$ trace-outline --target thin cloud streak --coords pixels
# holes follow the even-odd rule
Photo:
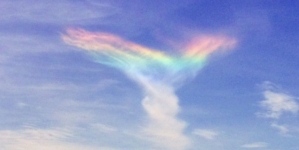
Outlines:
[[[29,0],[30,1],[24,1],[16,3],[9,1],[0,2],[3,7],[0,11],[3,16],[0,18],[5,21],[13,21],[17,20],[22,21],[26,20],[27,21],[34,22],[64,24],[72,23],[79,24],[83,24],[90,23],[89,21],[107,16],[115,13],[115,10],[110,6],[106,4],[102,3],[102,5],[85,2],[79,2],[59,1],[55,1],[46,3],[42,2]],[[33,2],[36,5],[32,5]]]
[[[217,135],[218,137],[218,133],[212,130],[204,129],[195,129],[193,132],[194,135],[197,135],[203,138],[210,140],[212,140],[216,138]]]
[[[110,133],[118,131],[118,129],[111,126],[105,125],[106,124],[97,123],[95,124],[93,124],[92,127],[97,130],[101,132],[108,133]]]
[[[254,142],[256,143],[245,144],[241,146],[241,147],[249,149],[255,149],[268,147],[268,143],[262,142]]]
[[[275,129],[277,129],[279,132],[280,133],[284,135],[288,134],[289,132],[289,131],[288,127],[284,125],[280,125],[276,123],[272,123],[271,126],[272,127]]]
[[[83,145],[66,142],[66,139],[68,139],[72,136],[73,132],[73,131],[66,130],[62,129],[25,129],[21,130],[1,130],[0,133],[1,134],[0,141],[0,146],[6,150],[20,150],[24,149],[37,150],[43,149],[44,150],[80,150],[84,149],[89,150],[94,150],[99,149],[97,146],[97,148]],[[100,147],[100,148],[101,149],[106,150],[112,150],[112,148],[110,148]]]

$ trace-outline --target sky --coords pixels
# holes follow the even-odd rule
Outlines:
[[[188,0],[182,1],[170,0],[160,1],[156,0],[146,1],[130,0],[126,1],[114,0],[63,0],[41,1],[25,0],[21,1],[1,0],[0,6],[0,149],[9,150],[136,150],[297,150],[299,137],[299,94],[298,90],[299,84],[299,51],[298,46],[299,30],[299,2],[294,0],[252,0],[248,1],[230,0]]]

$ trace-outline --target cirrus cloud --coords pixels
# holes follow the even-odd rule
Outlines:
[[[268,147],[268,143],[262,142],[255,142],[253,143],[245,144],[240,147],[253,149],[258,148],[263,148]]]
[[[216,138],[217,135],[218,137],[218,133],[216,131],[205,129],[195,129],[193,132],[194,135],[197,135],[203,138],[210,140],[212,140]]]

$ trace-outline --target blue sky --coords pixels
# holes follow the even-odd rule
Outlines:
[[[298,12],[299,2],[292,0],[279,1],[257,0],[248,1],[220,0],[151,1],[89,0],[67,0],[37,1],[29,0],[17,1],[1,0],[0,5],[0,126],[0,148],[6,150],[39,149],[74,150],[130,150],[134,149],[153,150],[242,150],[250,149],[263,150],[297,150],[299,137],[298,118],[299,107],[298,92],[299,78],[298,27],[299,23]],[[220,35],[233,38],[238,42],[230,51],[216,52],[211,55],[203,68],[197,70],[195,75],[179,83],[180,87],[174,87],[167,83],[154,78],[149,82],[128,75],[127,71],[96,62],[84,49],[64,43],[63,38],[69,28],[80,28],[92,33],[103,32],[115,35],[131,42],[167,53],[175,51],[172,47],[179,47],[195,36],[210,35]],[[147,102],[153,99],[158,99],[154,104],[163,107],[151,113],[151,109]],[[164,120],[157,121],[156,117],[165,115],[167,109],[174,112]]]

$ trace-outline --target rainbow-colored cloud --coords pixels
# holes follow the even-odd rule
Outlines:
[[[158,50],[148,48],[125,40],[117,36],[107,33],[98,32],[96,33],[89,32],[82,29],[68,29],[67,34],[62,36],[63,40],[67,43],[88,51],[95,57],[95,61],[107,65],[117,68],[123,71],[141,86],[144,92],[144,98],[142,101],[142,105],[148,116],[148,120],[145,126],[140,131],[141,135],[150,141],[167,149],[171,150],[175,149],[182,150],[189,146],[191,142],[188,137],[184,135],[183,131],[187,123],[176,117],[180,111],[179,100],[175,93],[176,86],[181,83],[182,80],[192,75],[202,68],[207,61],[208,56],[215,51],[233,47],[236,42],[235,40],[229,38],[217,36],[205,36],[194,38],[183,50],[175,51],[168,53]]]
[[[229,49],[235,45],[236,40],[221,36],[203,36],[194,38],[191,42],[187,44],[183,50],[175,51],[171,53],[166,53],[160,50],[152,49],[123,39],[115,35],[101,32],[94,33],[81,29],[68,29],[66,34],[62,36],[63,40],[67,43],[91,52],[97,62],[123,70],[127,73],[133,74],[135,73],[142,74],[156,79],[154,80],[165,80],[168,78],[176,78],[179,74],[194,73],[204,66],[209,55],[217,50]]]

